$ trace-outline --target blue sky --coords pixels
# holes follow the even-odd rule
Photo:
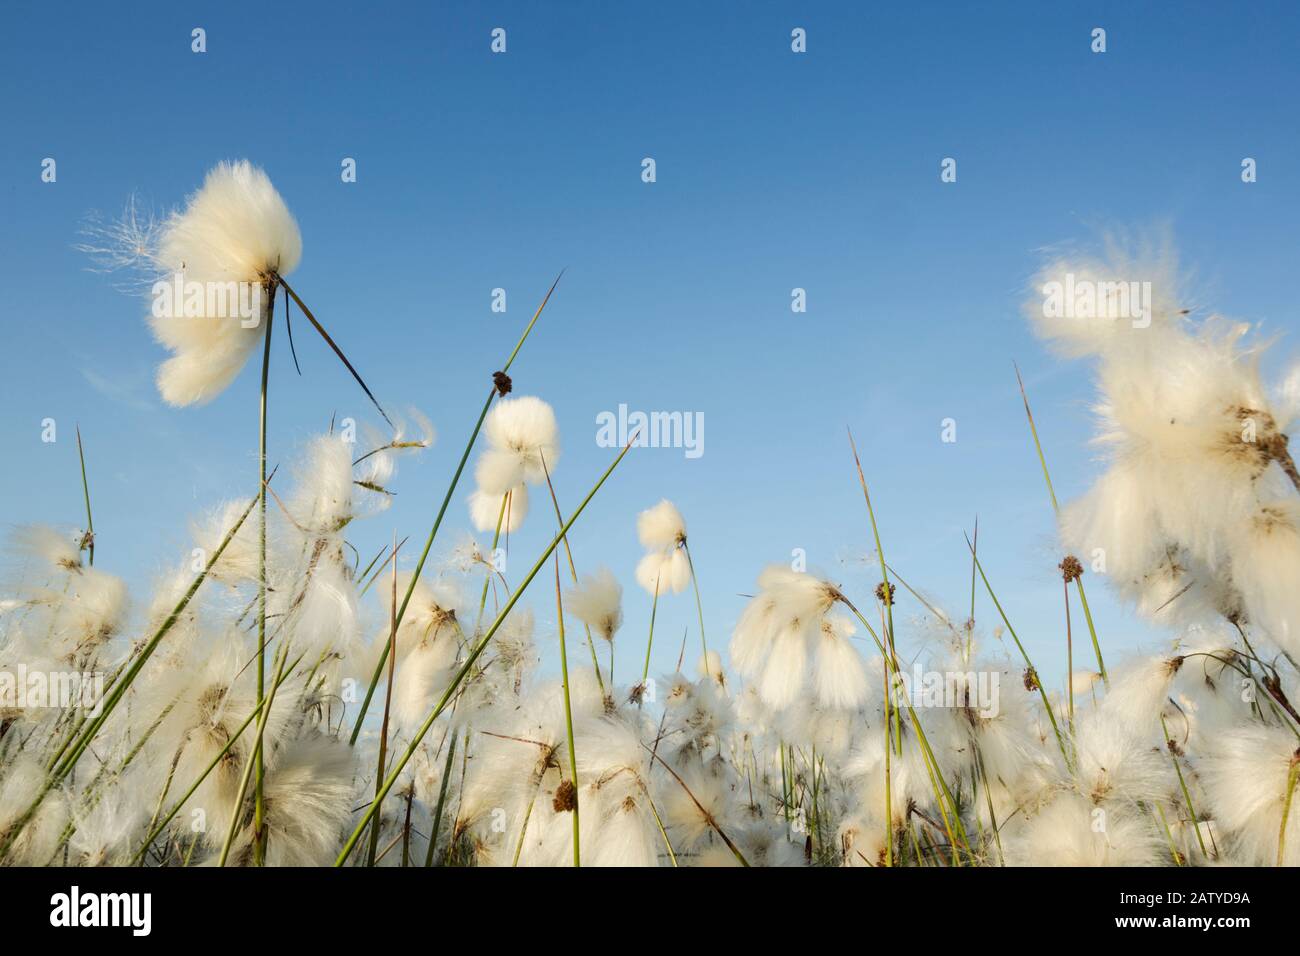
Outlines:
[[[1087,368],[1050,357],[1025,329],[1018,305],[1044,248],[1118,228],[1170,227],[1213,306],[1287,333],[1300,310],[1286,281],[1295,271],[1300,166],[1295,9],[1285,5],[1010,3],[992,5],[707,3],[638,5],[574,3],[356,5],[160,4],[7,7],[0,17],[0,197],[4,323],[0,524],[82,522],[73,423],[85,434],[101,563],[142,589],[188,549],[187,519],[221,499],[254,493],[258,371],[252,366],[213,405],[181,411],[161,405],[151,381],[162,352],[147,332],[144,299],[122,295],[74,249],[79,225],[92,210],[114,216],[133,191],[162,210],[182,201],[216,160],[248,157],[268,170],[302,225],[305,255],[293,283],[389,406],[419,406],[440,430],[438,447],[399,472],[397,504],[353,539],[368,556],[396,530],[422,541],[489,381],[556,272],[569,270],[514,371],[516,389],[554,404],[565,449],[556,477],[563,502],[577,501],[610,457],[595,441],[597,414],[619,407],[704,413],[705,455],[689,461],[679,448],[634,450],[571,536],[579,570],[610,565],[628,587],[619,668],[628,676],[641,656],[650,600],[634,588],[635,512],[668,496],[687,516],[712,646],[722,646],[760,568],[804,548],[810,562],[865,596],[875,579],[853,559],[871,546],[844,428],[858,437],[891,564],[960,617],[969,599],[969,556],[962,537],[978,513],[985,566],[1041,671],[1060,674],[1064,642],[1051,513],[1015,386],[1013,359],[1024,371],[1061,498],[1077,496],[1097,472],[1089,437]],[[272,371],[270,455],[283,463],[334,415],[367,418],[365,398],[300,322],[298,379],[281,336]],[[1160,639],[1090,578],[1101,638],[1112,659]],[[694,605],[687,593],[661,602],[655,669],[670,670],[684,629],[695,647]],[[516,581],[552,532],[539,507],[511,544]],[[466,526],[465,485],[437,554]],[[1257,159],[1259,182],[1240,182],[1241,158]],[[942,158],[958,159],[957,183],[939,182]],[[507,53],[489,52],[492,28],[507,29]],[[807,29],[807,54],[790,52],[792,28]],[[791,313],[792,288],[807,289],[808,312]],[[192,28],[206,29],[208,52],[190,52]],[[1107,52],[1090,52],[1090,31],[1106,28]],[[508,312],[489,310],[494,287],[507,289]],[[57,420],[59,441],[41,443],[42,419]],[[43,158],[57,159],[57,183],[40,181]],[[343,158],[357,160],[357,183],[340,182]],[[641,182],[642,158],[656,159],[657,183]],[[939,440],[946,417],[957,420],[957,442]],[[981,598],[976,616],[991,628],[993,608]]]

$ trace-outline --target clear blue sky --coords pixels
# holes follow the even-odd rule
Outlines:
[[[9,4],[0,15],[0,268],[3,274],[0,524],[82,521],[73,423],[85,434],[102,565],[142,587],[187,548],[186,518],[219,499],[252,494],[256,472],[256,369],[207,408],[164,408],[151,385],[162,351],[149,337],[143,300],[122,295],[74,249],[79,222],[94,209],[112,216],[133,191],[162,208],[179,203],[217,159],[248,157],[266,168],[301,222],[305,256],[293,282],[389,405],[417,404],[439,427],[438,447],[398,476],[398,505],[356,532],[358,547],[371,554],[394,530],[422,540],[490,379],[555,273],[569,271],[515,370],[516,390],[554,403],[566,449],[556,478],[564,501],[574,503],[610,457],[595,441],[595,415],[619,407],[704,412],[706,454],[694,461],[671,449],[635,450],[572,535],[579,570],[608,563],[628,586],[620,669],[629,676],[642,650],[649,600],[634,587],[635,512],[669,496],[688,518],[712,646],[723,645],[759,569],[796,549],[861,595],[874,579],[840,560],[869,549],[869,531],[844,432],[856,430],[892,564],[960,616],[968,599],[969,559],[962,535],[978,513],[986,566],[1040,669],[1058,674],[1065,658],[1051,514],[1015,387],[1012,359],[1024,370],[1061,498],[1079,494],[1099,468],[1090,455],[1087,369],[1054,360],[1025,330],[1017,305],[1042,247],[1116,227],[1169,223],[1217,306],[1280,331],[1293,330],[1300,162],[1295,8],[1285,4],[546,3],[280,4]],[[282,463],[334,414],[365,417],[366,402],[322,344],[299,325],[300,380],[280,337],[271,391],[271,456]],[[1111,657],[1156,635],[1113,602],[1092,577],[1098,623]],[[669,669],[695,608],[686,593],[662,603],[656,669]],[[515,580],[551,533],[539,507],[512,543]],[[464,486],[439,551],[465,526]],[[507,29],[508,53],[490,54],[489,31]],[[958,183],[940,183],[939,162],[958,159]],[[790,52],[791,28],[807,28],[808,53]],[[41,444],[40,421],[56,418],[60,441]],[[808,313],[790,312],[791,288],[807,289]],[[1244,156],[1257,158],[1259,182],[1239,181]],[[489,311],[492,288],[508,290],[508,313]],[[358,183],[340,182],[342,158],[357,159]],[[1094,26],[1107,29],[1107,53],[1089,52]],[[208,53],[190,52],[193,27],[206,28]],[[57,159],[57,183],[40,182],[42,158]],[[958,442],[939,441],[943,418],[957,419]],[[643,184],[640,163],[654,157],[659,181]]]

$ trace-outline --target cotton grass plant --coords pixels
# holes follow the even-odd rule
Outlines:
[[[703,602],[681,512],[666,500],[625,522],[646,550],[635,570],[602,566],[600,553],[574,555],[568,535],[589,508],[608,507],[605,488],[635,443],[622,448],[592,480],[559,471],[561,422],[542,397],[517,395],[509,373],[556,288],[549,290],[499,370],[483,375],[488,391],[410,570],[401,533],[366,560],[349,540],[360,523],[382,520],[403,460],[431,446],[434,428],[415,412],[354,448],[330,427],[304,443],[282,472],[265,468],[266,373],[261,377],[258,482],[238,501],[213,504],[191,527],[201,564],[178,561],[139,603],[105,566],[113,553],[92,535],[94,459],[79,452],[86,529],[19,528],[9,539],[11,566],[0,600],[0,669],[104,673],[101,707],[0,705],[0,860],[10,865],[707,866],[1295,865],[1300,862],[1300,685],[1294,579],[1300,570],[1300,497],[1286,434],[1300,407],[1296,375],[1271,388],[1258,368],[1266,346],[1238,324],[1186,312],[1172,261],[1116,255],[1049,264],[1030,295],[1030,322],[1061,353],[1095,363],[1103,472],[1080,500],[1059,504],[1023,383],[1028,432],[1060,522],[1063,674],[1041,670],[996,584],[1004,571],[978,547],[990,524],[967,539],[972,583],[958,619],[919,589],[923,570],[893,565],[868,480],[873,458],[848,441],[841,457],[846,491],[864,496],[856,519],[880,580],[850,587],[834,575],[768,565],[735,625],[725,658],[704,639]],[[301,256],[297,226],[265,176],[247,164],[220,165],[184,210],[155,230],[136,220],[116,228],[156,263],[211,277],[239,276],[272,293],[251,329],[209,313],[154,325],[170,355],[159,372],[163,397],[181,404],[216,399],[260,345],[266,359],[276,289],[305,308],[283,279]],[[1076,276],[1156,275],[1151,323],[1141,328],[1087,315],[1066,322],[1041,315],[1039,288],[1066,272]],[[1083,581],[1096,577],[1171,637],[1153,653],[1109,661],[1087,605]],[[692,585],[701,650],[649,684],[657,602]],[[556,523],[519,578],[498,562],[541,494]],[[614,646],[630,634],[647,636],[642,673],[615,673]],[[434,551],[459,489],[472,531]],[[646,620],[628,619],[620,571],[653,598]],[[1077,598],[1096,658],[1078,649]],[[581,622],[590,655],[569,655]],[[558,676],[538,667],[543,656],[559,659]],[[459,487],[473,458],[473,489]]]

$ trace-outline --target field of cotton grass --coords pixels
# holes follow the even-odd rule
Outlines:
[[[129,596],[122,580],[95,562],[94,468],[81,467],[86,510],[68,515],[77,532],[29,525],[11,534],[0,616],[0,858],[6,865],[163,866],[1106,866],[1293,865],[1300,863],[1300,672],[1300,481],[1285,432],[1300,413],[1300,373],[1273,387],[1258,370],[1267,347],[1247,326],[1189,308],[1171,251],[1130,247],[1049,263],[1026,294],[1026,318],[1064,360],[1087,360],[1096,371],[1097,435],[1107,466],[1082,500],[1058,504],[1027,394],[1025,438],[1043,463],[1043,507],[1059,511],[1062,642],[1069,673],[1038,672],[971,531],[969,606],[941,610],[891,567],[864,463],[849,433],[839,454],[845,481],[862,492],[861,528],[881,581],[864,594],[786,564],[756,569],[756,590],[730,635],[708,632],[692,554],[709,547],[666,499],[629,516],[646,550],[631,582],[620,582],[596,553],[573,553],[566,534],[628,464],[617,450],[602,474],[556,478],[560,425],[544,398],[514,393],[509,369],[531,335],[545,334],[549,290],[501,368],[483,370],[484,404],[444,491],[429,494],[430,525],[365,556],[347,541],[351,529],[388,506],[400,462],[432,445],[434,427],[418,414],[384,410],[314,311],[324,308],[288,281],[303,252],[297,222],[264,173],[248,163],[220,163],[180,210],[157,223],[134,216],[96,228],[84,247],[97,261],[202,291],[148,320],[169,354],[156,375],[163,399],[177,406],[217,400],[250,360],[262,361],[259,474],[242,500],[216,504],[193,522],[193,545],[147,595]],[[331,427],[281,474],[267,470],[268,360],[272,347],[293,347],[293,318],[300,334],[320,334],[373,403],[374,428],[350,442]],[[1113,588],[1155,624],[1176,627],[1179,638],[1156,656],[1126,659],[1093,624],[1087,588]],[[672,674],[650,673],[655,621],[623,618],[624,583],[661,599],[691,600],[699,619]],[[1146,322],[1114,318],[1103,299],[1065,318],[1043,308],[1042,288],[1067,276],[1072,284],[1150,279],[1154,295]],[[511,555],[509,576],[495,558],[527,520],[554,534],[541,554]],[[56,675],[100,674],[95,702],[55,700]],[[639,672],[614,674],[614,642],[646,648]],[[558,655],[559,677],[537,676],[541,655]],[[557,634],[537,634],[536,620],[555,620]],[[455,538],[467,516],[478,537]],[[458,436],[466,423],[438,423]]]

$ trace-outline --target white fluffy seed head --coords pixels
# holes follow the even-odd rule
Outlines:
[[[593,575],[584,576],[577,587],[568,592],[567,599],[568,608],[573,615],[590,627],[597,636],[611,642],[622,624],[623,616],[621,605],[622,587],[609,569],[603,568]]]
[[[638,535],[642,545],[648,549],[664,550],[675,547],[686,540],[686,527],[683,517],[673,503],[665,499],[654,506],[640,513],[637,520]]]
[[[220,163],[210,171],[202,187],[191,196],[185,209],[172,215],[162,229],[154,259],[165,284],[181,278],[184,300],[150,319],[156,338],[174,354],[158,370],[158,387],[166,402],[180,406],[210,401],[234,380],[265,332],[265,316],[270,304],[264,285],[270,274],[287,275],[299,264],[302,248],[298,224],[264,172],[246,161]],[[200,290],[192,308],[189,288]],[[257,304],[256,314],[244,315],[245,307]]]
[[[1188,295],[1179,277],[1176,257],[1166,236],[1132,242],[1121,239],[1109,239],[1101,256],[1066,254],[1053,259],[1033,278],[1022,309],[1032,329],[1066,356],[1093,355],[1141,346],[1155,338],[1155,334],[1178,325]],[[1138,314],[1145,304],[1148,314]],[[1149,302],[1142,301],[1149,292]]]
[[[553,473],[560,456],[557,421],[551,406],[542,400],[531,395],[498,400],[484,423],[483,431],[489,446],[480,458],[476,468],[476,479],[480,488],[489,493],[502,494],[521,483],[541,484],[546,481],[548,472]]]
[[[46,525],[20,526],[13,531],[11,542],[13,549],[19,557],[35,562],[45,571],[74,571],[81,568],[82,560],[75,541],[72,537]]]
[[[287,505],[287,510],[297,530],[306,535],[329,535],[340,531],[354,518],[352,445],[333,435],[318,435],[309,443],[294,493]]]
[[[159,264],[171,271],[183,270],[206,278],[254,281],[271,271],[283,276],[291,274],[301,260],[302,242],[297,222],[264,171],[245,160],[219,162],[208,174],[202,187],[190,196],[185,209],[170,216],[161,237],[157,257]]]
[[[868,690],[867,675],[862,658],[850,640],[856,630],[852,622],[843,616],[835,615],[822,618],[818,634],[813,638],[814,648],[813,682],[818,701],[825,707],[842,710],[855,708],[865,701]]]

